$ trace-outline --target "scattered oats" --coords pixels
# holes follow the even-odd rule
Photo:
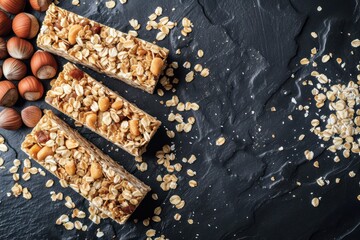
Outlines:
[[[352,178],[356,176],[356,173],[354,171],[350,171],[349,174],[350,177]]]
[[[307,65],[311,62],[306,58],[304,58],[300,60],[300,64],[303,65]]]
[[[150,221],[149,220],[148,218],[143,220],[143,225],[145,226],[149,226]]]
[[[169,138],[174,138],[175,136],[175,132],[171,130],[167,130],[166,133]]]
[[[312,160],[314,156],[314,155],[313,151],[307,150],[305,150],[304,154],[306,159],[308,160]]]
[[[191,169],[188,169],[187,171],[187,175],[192,177],[193,176],[197,175],[196,174],[196,172]]]
[[[130,30],[129,29],[128,34],[132,36],[137,37],[138,35],[137,31],[133,30]]]
[[[192,164],[198,159],[196,157],[193,153],[187,161],[187,163]]]
[[[161,16],[163,11],[162,7],[158,6],[155,10],[155,14],[158,16]]]
[[[11,189],[12,192],[15,197],[16,197],[20,196],[23,191],[23,189],[21,185],[17,183],[15,183],[13,187]]]
[[[216,141],[216,145],[219,146],[223,145],[225,143],[226,139],[223,137],[219,137]]]
[[[69,222],[64,223],[63,226],[64,226],[66,230],[73,230],[74,228],[74,223],[69,221]]]
[[[313,164],[313,165],[315,168],[319,168],[319,162],[317,161],[316,160]]]
[[[143,172],[147,171],[148,167],[147,163],[146,162],[142,162],[139,166],[139,164],[136,164],[138,170],[142,172]]]
[[[330,60],[330,56],[326,54],[327,55],[323,55],[322,58],[322,62],[325,63],[329,61]]]
[[[80,2],[79,0],[72,0],[72,5],[77,6],[79,6]]]
[[[156,232],[154,229],[150,229],[146,231],[146,235],[147,237],[151,237],[155,236]]]
[[[321,177],[316,180],[316,181],[318,185],[322,187],[323,186],[325,185],[325,182]]]
[[[158,200],[158,195],[155,193],[152,194],[152,199],[154,200]]]
[[[14,182],[19,181],[20,177],[21,176],[17,173],[16,173],[14,174],[13,175],[13,180],[16,181]]]
[[[360,40],[359,39],[355,39],[351,42],[351,46],[355,48],[359,47],[360,45]]]
[[[161,89],[157,89],[157,94],[160,96],[164,96],[164,91]]]
[[[3,144],[5,141],[4,137],[1,135],[0,136],[0,144]]]
[[[8,151],[8,147],[4,144],[0,144],[0,151],[3,152],[7,152]]]
[[[314,207],[318,207],[319,205],[319,198],[316,197],[312,199],[311,203],[313,206]]]
[[[86,231],[88,229],[87,225],[83,225],[81,230],[84,231]],[[126,2],[128,0],[122,0],[125,1]],[[120,1],[121,1],[121,0],[120,0]]]
[[[104,233],[100,230],[98,229],[97,233],[96,234],[97,238],[100,238],[104,236]]]
[[[22,192],[23,196],[23,198],[28,199],[26,200],[30,200],[32,198],[32,194],[29,192],[28,188],[23,188]]]
[[[304,133],[303,135],[302,133],[298,138],[299,141],[302,141],[305,137]]]
[[[191,72],[187,73],[185,78],[186,82],[190,82],[193,81],[194,77],[194,71],[189,71]]]
[[[3,166],[4,162],[4,159],[0,157],[0,167]]]
[[[13,162],[13,165],[17,167],[19,167],[21,165],[21,161],[19,159],[15,159]]]
[[[168,35],[165,33],[160,31],[160,32],[157,33],[156,38],[157,41],[162,41],[160,40],[166,39],[164,38]]]
[[[45,186],[48,188],[52,187],[54,183],[55,182],[51,179],[50,179],[46,182]]]
[[[16,173],[18,171],[18,167],[16,166],[12,166],[9,170],[10,173]]]
[[[276,112],[276,108],[275,107],[271,107],[271,111],[274,112]]]
[[[186,221],[190,224],[193,224],[193,219],[189,219]]]
[[[174,216],[174,218],[177,222],[178,221],[181,219],[181,215],[178,213],[177,212]]]
[[[197,53],[198,57],[202,58],[204,55],[204,51],[200,49],[200,51],[199,49]]]
[[[316,32],[311,32],[311,36],[314,38],[317,38],[318,36]]]
[[[181,53],[181,49],[177,49],[175,53],[178,55],[182,54]]]
[[[154,214],[156,215],[160,215],[162,210],[163,209],[159,206],[154,209]]]
[[[206,77],[209,76],[210,72],[208,68],[204,68],[201,72],[200,74],[202,77]]]
[[[201,72],[203,69],[202,65],[201,64],[197,64],[194,66],[194,70],[197,72]]]
[[[340,178],[336,178],[335,181],[336,183],[340,183]]]
[[[153,216],[152,219],[153,222],[161,222],[161,218],[158,216]]]
[[[175,207],[178,209],[182,209],[185,205],[185,201],[183,200],[181,200],[180,203],[178,203]]]
[[[198,186],[198,183],[194,180],[190,180],[189,182],[189,186],[193,188]]]
[[[189,61],[185,61],[187,62],[184,62],[183,67],[187,69],[190,69],[191,67],[191,63]]]
[[[140,29],[141,25],[137,22],[139,21],[135,19],[130,19],[132,20],[129,20],[130,25],[135,29],[133,30],[137,30]]]
[[[123,4],[127,3],[127,0],[120,0],[120,3]],[[83,231],[84,231],[84,230],[83,229]]]
[[[176,205],[180,203],[181,199],[178,195],[175,195],[171,196],[169,200],[171,204]]]
[[[26,172],[28,173],[24,173],[22,176],[22,178],[25,182],[26,181],[30,180],[31,176],[29,172]]]
[[[74,222],[74,226],[77,230],[81,230],[83,226],[81,222],[77,220]]]
[[[112,9],[116,6],[116,5],[115,1],[111,0],[112,1],[107,1],[105,5],[106,5],[107,8]]]

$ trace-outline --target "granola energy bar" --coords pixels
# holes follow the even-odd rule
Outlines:
[[[97,208],[120,224],[123,224],[135,210],[150,189],[149,187],[128,172],[108,156],[101,152],[97,147],[90,143],[50,111],[46,110],[44,116],[34,128],[31,133],[26,136],[21,149],[41,165],[59,178],[62,186],[69,186],[89,201]]]
[[[94,70],[123,81],[130,85],[141,89],[149,93],[153,93],[160,75],[166,64],[166,59],[169,53],[168,49],[160,47],[156,45],[119,31],[58,7],[52,4],[47,11],[44,21],[37,39],[37,45],[41,48],[54,54],[64,57],[70,61],[84,65]]]
[[[79,69],[71,63],[64,64],[63,70],[53,84],[52,89],[48,91],[45,100],[50,105],[89,128],[91,130],[117,145],[124,150],[135,156],[139,156],[146,151],[146,147],[154,135],[161,124],[158,120],[136,107],[120,96]]]

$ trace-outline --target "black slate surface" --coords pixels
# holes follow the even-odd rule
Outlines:
[[[149,95],[118,81],[85,69],[89,73],[126,98],[162,121],[163,125],[150,145],[144,157],[150,168],[144,173],[137,171],[133,158],[122,151],[111,151],[114,146],[86,129],[78,128],[79,132],[102,149],[129,171],[149,185],[160,197],[156,202],[148,196],[127,224],[121,226],[108,219],[97,226],[86,218],[83,222],[89,226],[89,232],[67,231],[61,226],[54,225],[56,220],[61,214],[71,214],[71,210],[64,206],[64,202],[50,202],[50,190],[43,187],[47,179],[55,179],[49,174],[45,177],[36,175],[28,182],[19,181],[32,192],[33,198],[29,202],[22,198],[6,197],[13,184],[12,176],[8,171],[14,158],[24,159],[25,155],[19,150],[21,142],[30,129],[23,128],[15,132],[0,130],[10,148],[9,152],[0,155],[5,159],[6,170],[0,170],[0,239],[94,239],[98,227],[105,233],[104,239],[145,239],[145,232],[150,227],[157,230],[157,237],[162,234],[171,239],[360,239],[360,203],[356,197],[360,192],[358,175],[351,179],[347,172],[359,170],[359,156],[353,156],[338,163],[333,162],[334,155],[325,150],[329,143],[323,142],[310,132],[310,121],[317,111],[311,98],[311,88],[302,86],[301,80],[308,78],[313,68],[298,66],[299,59],[310,56],[310,48],[317,47],[320,53],[314,58],[319,64],[318,69],[336,82],[347,82],[358,74],[359,52],[350,45],[351,40],[360,37],[360,12],[359,1],[317,0],[290,1],[242,0],[197,0],[158,1],[130,0],[124,5],[117,3],[116,8],[110,10],[105,7],[105,0],[98,3],[88,0],[82,0],[80,8],[72,6],[70,1],[60,1],[60,6],[126,32],[131,29],[128,20],[135,17],[142,26],[138,33],[141,38],[151,41],[155,40],[156,31],[145,31],[147,17],[159,6],[164,7],[163,15],[180,22],[184,16],[189,17],[194,24],[193,32],[186,38],[180,37],[181,25],[172,30],[170,36],[158,44],[171,49],[170,61],[178,61],[180,66],[187,60],[210,68],[212,74],[207,78],[198,77],[191,83],[186,83],[183,78],[188,71],[180,67],[175,74],[181,80],[176,92],[181,101],[198,102],[201,110],[194,112],[185,112],[184,116],[195,116],[196,122],[190,134],[180,133],[173,139],[167,138],[164,127],[174,129],[176,124],[167,122],[167,114],[177,109],[163,107],[158,101],[170,99],[173,93],[167,92],[164,98],[155,95]],[[183,164],[183,169],[179,174],[178,189],[163,193],[155,179],[158,174],[165,174],[167,170],[156,164],[155,152],[165,144],[175,144],[177,162],[193,153],[199,158],[193,165]],[[51,190],[70,195],[78,208],[86,210],[88,203],[70,189],[63,189],[57,182]],[[141,222],[152,215],[155,206],[162,206],[161,223],[151,223],[149,227],[144,227]],[[345,61],[347,66],[343,69],[334,62],[322,64],[319,56],[329,52]],[[169,196],[178,193],[187,203],[182,210],[173,209],[169,203]],[[321,166],[317,170],[303,155],[305,149],[312,149]],[[198,188],[189,188],[186,171],[189,167],[198,173],[195,177],[199,184]],[[28,105],[37,105],[43,108],[51,108],[42,101],[34,103],[19,101],[15,107],[19,110]],[[297,110],[294,100],[299,104],[311,106],[309,117],[305,118],[304,113]],[[324,177],[330,181],[329,185],[320,188],[315,181],[318,177]],[[222,135],[226,137],[226,143],[220,147],[215,146],[215,140]],[[312,207],[311,200],[314,196],[321,197],[320,206],[316,208]],[[206,53],[203,59],[196,59],[196,51],[201,48]],[[179,223],[172,218],[177,211],[183,216]],[[316,40],[309,36],[313,30],[320,36]],[[302,133],[307,135],[301,143],[296,138]],[[181,56],[174,54],[179,47],[183,51]],[[187,223],[188,218],[195,220],[192,226]],[[65,63],[65,59],[57,58],[61,65]],[[273,105],[277,108],[277,112],[269,111]],[[341,178],[341,183],[335,184],[336,177]],[[73,126],[73,121],[60,115]],[[50,83],[43,81],[48,90]],[[140,221],[136,224],[132,222],[135,218]],[[36,14],[41,20],[44,14]],[[293,120],[287,118],[291,113]],[[299,188],[297,181],[303,183]]]

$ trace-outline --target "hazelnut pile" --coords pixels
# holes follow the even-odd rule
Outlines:
[[[57,63],[52,54],[40,50],[34,53],[34,47],[28,40],[36,37],[39,31],[40,26],[38,21],[34,15],[23,12],[26,4],[26,0],[0,0],[0,60],[4,60],[0,66],[0,106],[5,107],[0,113],[0,128],[11,130],[16,130],[20,128],[23,123],[28,127],[34,127],[38,122],[42,116],[42,112],[37,106],[31,106],[24,109],[19,113],[11,107],[15,105],[20,95],[24,99],[28,101],[36,101],[42,98],[44,91],[44,87],[40,80],[51,79],[56,75],[58,68]],[[46,11],[53,0],[29,0],[31,7],[37,11]],[[30,68],[33,76],[27,76],[28,66],[23,60],[30,60]],[[12,31],[16,36],[9,36]],[[12,81],[19,81],[17,84]],[[15,15],[12,20],[12,15]]]

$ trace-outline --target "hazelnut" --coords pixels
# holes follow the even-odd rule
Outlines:
[[[129,123],[130,132],[134,137],[135,135],[135,137],[140,135],[140,132],[138,126],[139,120],[130,120]]]
[[[44,161],[47,156],[53,156],[54,154],[54,153],[51,147],[46,146],[42,148],[37,154],[37,160],[42,161]]]
[[[29,150],[29,153],[30,157],[35,158],[40,150],[41,150],[41,147],[37,144],[33,145]]]
[[[8,81],[1,81],[0,84],[0,106],[10,107],[14,105],[17,102],[18,98],[18,92],[16,87],[12,82]]]
[[[52,2],[52,0],[31,0],[29,1],[31,6],[34,10],[42,12],[46,11]]]
[[[10,56],[17,59],[29,59],[32,55],[34,50],[33,45],[28,41],[17,37],[13,37],[9,39],[7,43],[7,50]]]
[[[77,80],[81,80],[84,76],[84,72],[79,69],[74,69],[70,71],[69,75],[73,78]]]
[[[11,20],[8,16],[7,14],[0,10],[0,36],[6,36],[11,30]]]
[[[159,76],[162,70],[164,63],[162,59],[157,57],[156,57],[152,60],[150,68],[151,73],[157,77],[158,76]]]
[[[102,177],[103,173],[102,175],[102,168],[100,164],[96,162],[92,162],[90,169],[90,173],[92,178],[95,180],[96,180]]]
[[[95,26],[91,27],[91,32],[92,30],[93,34],[100,34],[101,30],[101,26],[97,25],[93,25]]]
[[[42,116],[42,112],[39,107],[34,106],[31,106],[27,107],[21,111],[21,116],[22,120],[26,126],[31,128],[35,127],[38,122],[39,122]]]
[[[50,136],[48,132],[40,130],[39,132],[38,130],[35,134],[36,139],[39,144],[43,144],[47,142],[49,139],[50,141]]]
[[[34,76],[40,79],[48,79],[52,78],[56,75],[58,66],[56,61],[52,54],[49,53],[44,51],[38,50],[40,51],[35,52],[31,59],[31,69]]]
[[[26,64],[19,60],[14,58],[7,58],[3,63],[3,73],[6,79],[7,78],[9,80],[20,80],[26,76],[27,70]]]
[[[105,96],[101,97],[100,97],[98,102],[99,110],[103,112],[107,111],[109,109],[110,105],[110,101],[108,97],[103,97]]]
[[[78,34],[83,27],[80,25],[74,25],[70,27],[68,35],[68,40],[71,45],[77,44],[76,43],[76,38]]]
[[[7,57],[8,55],[7,49],[6,47],[6,43],[5,39],[4,39],[0,37],[0,59],[3,59]]]
[[[20,95],[25,99],[29,101],[35,101],[39,99],[43,96],[44,90],[44,88],[41,82],[36,78],[32,76],[29,76],[24,78],[19,82],[18,87]]]
[[[22,122],[20,114],[15,110],[11,108],[4,108],[0,113],[0,128],[2,128],[8,130],[16,130],[20,128],[22,126]]]
[[[96,128],[97,116],[95,113],[91,113],[87,115],[86,118],[86,126],[87,126],[92,129],[95,129]]]
[[[37,34],[39,30],[39,24],[35,16],[32,15],[28,13],[20,13],[14,17],[12,24],[12,28],[16,36],[23,38],[31,39],[35,37]]]
[[[23,11],[25,7],[26,3],[26,1],[24,0],[0,0],[0,8],[9,13],[13,14],[17,14]]]
[[[65,165],[65,171],[71,176],[75,175],[76,171],[76,165],[74,161],[75,160],[69,160]]]

